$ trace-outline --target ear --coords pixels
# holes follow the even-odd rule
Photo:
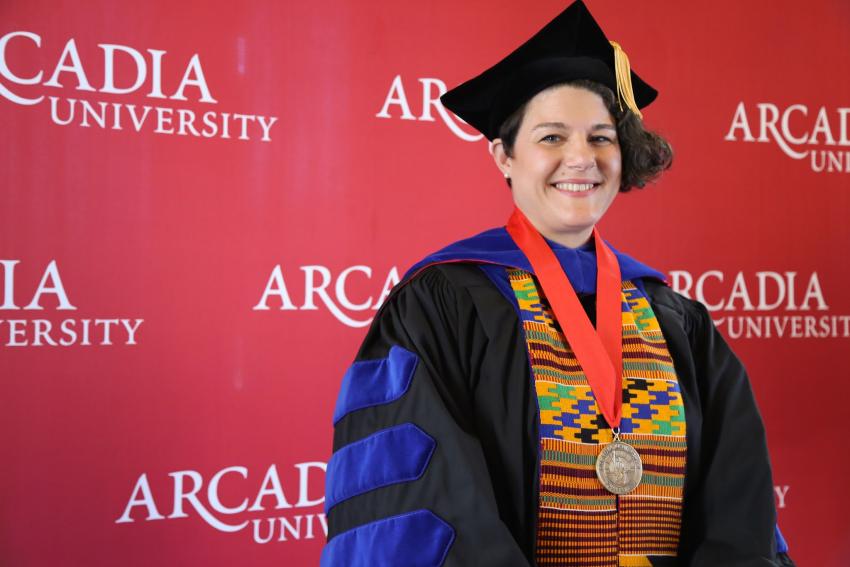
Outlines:
[[[508,156],[501,138],[495,138],[490,145],[490,151],[496,165],[506,178],[510,178],[511,176],[512,157]]]

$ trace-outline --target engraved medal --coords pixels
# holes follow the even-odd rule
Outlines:
[[[615,430],[614,441],[607,445],[600,453],[596,461],[596,470],[597,476],[605,488],[614,494],[623,495],[632,492],[640,483],[642,476],[642,461],[636,450],[628,444],[619,440],[619,432]]]

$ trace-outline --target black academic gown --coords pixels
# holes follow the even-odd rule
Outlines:
[[[475,263],[454,263],[458,259],[438,254],[424,261],[390,296],[375,319],[353,365],[356,376],[346,376],[335,415],[334,457],[329,462],[327,496],[329,543],[322,556],[322,567],[390,566],[515,567],[534,565],[538,495],[538,410],[524,334],[515,306],[494,281],[493,273],[507,256],[501,255],[495,263],[464,251]],[[685,406],[688,448],[683,515],[678,558],[653,558],[654,565],[741,566],[792,565],[785,554],[776,554],[774,495],[764,429],[745,370],[716,329],[702,304],[682,297],[652,276],[639,280],[659,322],[674,362]],[[580,296],[588,314],[594,313],[594,294]],[[404,353],[407,363],[397,363],[398,353]],[[578,292],[582,285],[571,276]],[[384,443],[398,432],[395,442]]]

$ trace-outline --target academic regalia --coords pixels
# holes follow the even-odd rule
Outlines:
[[[526,345],[515,300],[506,288],[505,266],[533,271],[504,229],[495,229],[446,248],[415,265],[381,309],[344,381],[335,412],[334,456],[329,464],[326,500],[330,540],[322,559],[322,566],[390,565],[503,566],[534,565],[539,491],[539,415]],[[675,365],[687,417],[687,471],[678,558],[652,557],[652,565],[791,565],[784,553],[777,558],[773,488],[764,430],[744,368],[715,328],[705,307],[676,293],[663,283],[661,274],[618,252],[623,277],[643,289],[659,322]],[[596,265],[593,250],[552,246],[589,316],[594,313]]]
[[[544,294],[563,299],[561,291],[536,285],[559,262],[580,302],[573,313],[595,319],[598,251],[589,248],[573,249],[553,244],[539,276],[518,244],[509,225],[454,244],[422,261],[409,272],[384,303],[343,382],[334,415],[334,453],[328,465],[326,499],[329,541],[322,555],[322,567],[501,567],[541,565],[618,566],[674,565],[751,567],[792,564],[777,545],[772,479],[763,425],[744,369],[715,328],[704,306],[675,293],[663,283],[663,275],[623,254],[615,253],[622,282],[606,277],[600,307],[607,306],[598,335],[587,323],[583,335],[622,349],[622,359],[608,357],[607,398],[598,395],[575,352],[567,342]],[[608,39],[582,2],[578,0],[500,62],[440,97],[443,105],[493,141],[506,119],[538,93],[552,85],[587,79],[611,88],[620,103],[620,113],[639,113],[658,93],[632,70],[623,48]],[[607,492],[594,462],[602,462],[600,447],[611,448],[621,441],[639,453],[644,472],[638,485],[621,496]],[[616,410],[621,389],[623,414],[609,422],[599,414],[596,398],[611,400]],[[622,335],[616,324],[618,302],[622,307]],[[546,385],[546,372],[557,375]],[[624,369],[620,389],[618,365]]]

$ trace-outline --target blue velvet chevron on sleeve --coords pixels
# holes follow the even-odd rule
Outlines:
[[[412,423],[406,423],[401,425],[385,429],[340,449],[332,457],[328,465],[326,481],[327,485],[325,507],[326,512],[339,503],[360,494],[393,484],[412,481],[421,477],[427,468],[436,445],[433,438]]]
[[[443,563],[455,537],[454,529],[429,510],[422,509],[409,513],[383,519],[360,526],[338,535],[327,544],[322,553],[320,567],[440,567]]]
[[[400,398],[407,392],[418,362],[418,357],[413,353],[399,346],[392,346],[387,357],[379,359],[354,362],[344,376],[334,413],[333,420],[334,425],[351,412],[370,407],[390,403]]]

